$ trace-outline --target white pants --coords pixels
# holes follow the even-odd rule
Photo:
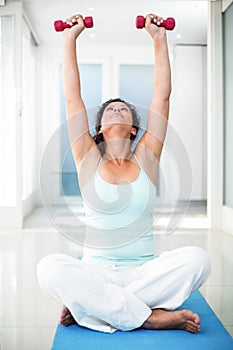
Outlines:
[[[185,247],[165,252],[155,259],[138,266],[110,266],[84,262],[75,258],[60,254],[52,254],[42,259],[38,265],[38,278],[40,286],[45,293],[62,302],[69,310],[78,324],[95,330],[112,333],[117,330],[128,331],[140,327],[151,314],[151,309],[158,308],[173,310],[180,306],[189,296],[192,292],[198,289],[207,279],[210,273],[210,266],[209,259],[205,251],[196,247]]]

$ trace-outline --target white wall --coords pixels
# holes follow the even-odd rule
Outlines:
[[[222,80],[223,76],[222,67],[222,31],[221,8],[221,2],[219,1],[209,3],[209,13],[208,36],[208,50],[207,54],[208,58],[208,128],[208,148],[207,152],[208,156],[208,168],[207,172],[208,176],[208,198],[207,202],[208,206],[208,213],[211,220],[211,226],[216,229],[220,229],[222,225],[222,205],[223,163],[223,140],[222,136],[223,130],[223,101]]]
[[[171,120],[186,149],[190,161],[191,169],[191,174],[186,170],[187,165],[182,163],[182,158],[179,163],[186,174],[186,182],[190,182],[190,186],[192,186],[192,192],[191,199],[200,201],[207,199],[206,179],[206,158],[207,136],[206,128],[207,114],[207,108],[206,95],[207,91],[206,80],[206,46],[200,45],[178,45],[175,47],[174,74],[173,112],[171,116]],[[184,192],[182,200],[188,200],[191,198],[186,198]],[[177,157],[182,157],[182,154],[178,154]],[[192,179],[188,178],[192,175]]]
[[[211,220],[211,227],[214,229],[222,229],[232,234],[233,234],[233,210],[223,205],[223,172],[224,166],[223,157],[224,153],[223,126],[224,121],[223,106],[223,53],[222,30],[222,12],[233,2],[226,0],[222,2],[221,1],[209,2],[209,10],[208,49],[208,133],[208,205],[208,214]]]
[[[226,7],[229,7],[233,1],[231,0],[222,0],[222,11],[224,11],[228,8]]]
[[[227,67],[225,72],[226,76],[226,80],[224,83],[225,94],[224,98],[226,105],[224,105],[224,114],[225,123],[224,128],[227,128],[227,133],[224,129],[224,135],[228,139],[224,140],[225,146],[223,146],[225,152],[224,157],[225,158],[223,163],[224,169],[224,177],[225,194],[222,203],[225,203],[222,207],[222,226],[224,230],[233,234],[233,219],[232,196],[232,180],[231,176],[232,172],[232,127],[232,98],[231,100],[232,92],[232,81],[230,77],[232,65],[230,65],[232,58],[232,41],[231,30],[229,25],[232,21],[228,25],[228,32],[226,36],[228,41],[226,44],[227,53],[227,57],[224,57],[223,60]],[[233,0],[225,0],[222,4],[222,12],[228,9],[230,5],[232,6]],[[231,7],[230,12],[232,16],[232,8]]]

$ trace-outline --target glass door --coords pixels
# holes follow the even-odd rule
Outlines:
[[[61,86],[61,120],[62,124],[61,133],[61,146],[60,151],[61,167],[60,165],[61,170],[60,177],[61,175],[60,184],[60,196],[66,196],[68,201],[74,197],[80,196],[80,191],[76,169],[72,153],[69,142],[68,132],[66,126],[65,97]],[[82,91],[82,97],[84,101],[86,107],[89,120],[89,125],[92,130],[95,116],[98,109],[102,102],[102,64],[98,63],[82,63],[84,64],[79,64],[80,76]]]
[[[13,15],[6,16],[2,15],[0,17],[0,82],[1,86],[0,91],[0,157],[1,161],[0,182],[0,207],[15,207],[17,202],[16,193],[16,120],[15,116],[16,98],[15,80],[14,73],[14,33],[15,19]]]
[[[22,109],[21,102],[21,65],[22,61],[21,50],[22,16],[22,3],[18,2],[13,2],[1,7],[0,20],[0,115],[0,160],[1,164],[0,179],[0,227],[22,227],[21,182],[21,151],[21,113]]]
[[[140,138],[146,130],[148,114],[151,102],[153,97],[154,85],[154,65],[139,63],[141,64],[127,64],[121,63],[118,68],[119,74],[119,93],[121,98],[133,104],[137,109],[141,118],[140,123],[141,128],[138,134],[138,138]],[[158,182],[156,192],[157,197],[161,196],[160,195],[160,178],[158,175]]]

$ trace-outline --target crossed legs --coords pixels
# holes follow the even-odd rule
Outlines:
[[[202,249],[195,247],[184,247],[169,252],[165,252],[159,257],[140,266],[117,268],[95,266],[61,254],[56,254],[43,258],[38,265],[38,277],[42,290],[66,305],[61,314],[61,324],[68,325],[74,321],[86,327],[105,332],[113,332],[119,329],[125,331],[141,327],[151,329],[182,329],[196,333],[200,328],[200,319],[198,315],[189,310],[183,310],[175,311],[189,296],[192,292],[200,287],[209,276],[210,270],[209,260],[206,254]]]

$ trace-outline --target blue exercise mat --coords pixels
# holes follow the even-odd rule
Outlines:
[[[139,329],[128,332],[117,331],[117,332],[110,334],[95,331],[79,326],[76,324],[66,327],[58,325],[53,343],[52,350],[131,350],[219,350],[233,350],[233,340],[222,324],[216,316],[200,293],[195,291],[184,304],[179,309],[189,309],[199,314],[201,318],[201,330],[198,334],[194,334],[181,330],[149,330]]]

